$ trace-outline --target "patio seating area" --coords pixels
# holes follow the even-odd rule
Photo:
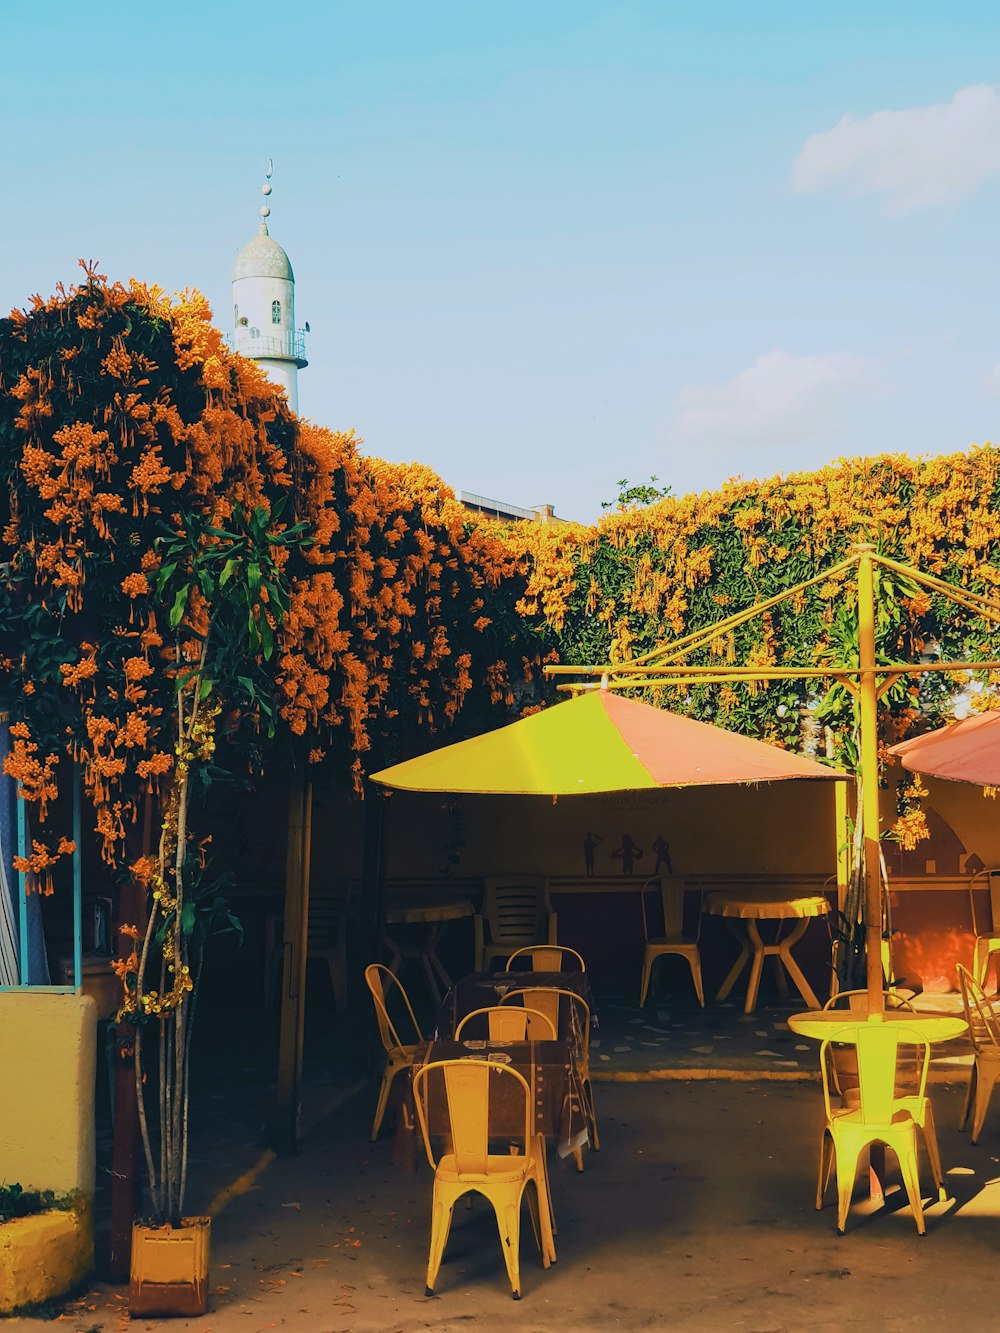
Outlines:
[[[1000,1236],[1000,1121],[988,1122],[978,1149],[957,1128],[964,1095],[964,1073],[959,1082],[931,1087],[950,1202],[937,1203],[925,1188],[928,1239],[917,1246],[912,1219],[896,1177],[885,1210],[857,1196],[846,1236],[835,1235],[833,1204],[816,1213],[813,1199],[822,1111],[821,1089],[814,1082],[693,1080],[664,1083],[611,1083],[598,1087],[603,1149],[580,1177],[570,1162],[549,1161],[557,1213],[559,1262],[545,1272],[526,1237],[522,1247],[523,1301],[512,1304],[489,1204],[457,1209],[434,1300],[424,1297],[431,1186],[425,1163],[412,1175],[395,1167],[391,1137],[367,1144],[376,1084],[339,1083],[340,1103],[306,1135],[300,1155],[275,1160],[228,1203],[215,1219],[211,1327],[222,1333],[284,1321],[284,1327],[375,1333],[418,1326],[433,1329],[499,1324],[512,1330],[661,1327],[667,1311],[671,1328],[708,1332],[717,1328],[829,1330],[871,1325],[872,1309],[882,1310],[880,1329],[945,1327],[960,1296],[966,1320],[990,1324],[993,1300],[987,1283],[969,1283],[967,1275],[993,1263]],[[211,1100],[212,1118],[199,1126],[193,1148],[199,1163],[194,1204],[200,1208],[259,1158],[259,1141],[224,1140],[219,1132],[241,1089],[229,1082],[225,1100]],[[74,1310],[87,1318],[80,1326],[108,1333],[123,1327],[121,1292],[97,1285],[81,1295]],[[12,1333],[40,1333],[52,1324],[28,1319],[12,1323]]]
[[[260,1076],[271,1046],[276,942],[284,949],[280,1037],[312,1015],[302,1072],[317,1074],[323,1113],[353,1117],[370,1092],[368,1128],[349,1159],[389,1168],[402,1181],[432,1173],[421,1205],[407,1205],[406,1263],[422,1237],[425,1297],[452,1291],[454,1273],[494,1273],[483,1250],[501,1258],[499,1290],[548,1302],[520,1237],[525,1204],[543,1269],[564,1273],[563,1216],[586,1217],[585,1190],[616,1194],[601,1222],[628,1234],[638,1210],[628,1191],[651,1182],[638,1168],[653,1162],[664,1180],[706,1151],[705,1189],[731,1178],[754,1200],[767,1195],[795,1156],[766,1151],[773,1125],[762,1118],[716,1123],[742,1084],[741,1117],[754,1097],[789,1100],[801,1113],[794,1140],[812,1142],[797,1188],[820,1209],[836,1176],[837,1204],[824,1219],[827,1230],[844,1233],[904,1214],[918,1233],[933,1232],[954,1215],[994,1215],[993,1181],[965,1164],[950,1121],[939,1142],[934,1104],[966,1086],[964,1125],[975,1102],[971,1145],[994,1132],[986,1117],[996,1041],[988,1018],[970,1028],[969,975],[962,994],[926,995],[895,980],[888,892],[868,881],[862,919],[833,832],[847,822],[844,775],[818,763],[601,690],[372,776],[406,794],[377,868],[316,899],[335,926],[310,911],[309,874],[264,938],[264,1024],[268,1035],[219,1086],[215,1146],[240,1173],[207,1192],[216,1174],[210,1155],[192,1152],[206,1213],[217,1217],[275,1167],[272,1152],[253,1160],[265,1127],[274,1135],[271,1079]],[[430,874],[456,808],[435,794],[460,792],[470,799],[462,814],[462,875]],[[649,1107],[659,1107],[659,1139],[630,1136],[628,1169],[606,1173],[601,1148],[614,1152],[630,1116],[646,1125]],[[866,985],[843,1011],[833,1002],[863,921]],[[672,1111],[684,1119],[695,1101],[703,1106],[698,1149],[673,1141]],[[365,1034],[377,1027],[385,1058],[380,1088],[354,1076],[372,1068]],[[965,856],[974,937],[977,904],[994,886]],[[306,1003],[308,959],[324,961],[322,1009]],[[283,1105],[295,1115],[310,1102],[308,1077]],[[594,1245],[570,1227],[571,1267]],[[643,843],[656,857],[652,875],[635,874]],[[977,976],[989,972],[990,951],[973,941]],[[696,875],[674,873],[668,829],[678,862],[703,866]],[[411,872],[400,880],[385,871],[394,854]],[[598,874],[596,848],[604,843],[600,866],[620,861],[620,874]],[[642,790],[654,793],[627,816],[618,813]],[[555,802],[582,782],[584,802]],[[584,875],[565,873],[582,845]],[[495,872],[513,847],[514,870]],[[593,746],[606,746],[601,766],[592,765]],[[374,1197],[393,1188],[374,1175]],[[885,923],[873,929],[872,897]],[[975,990],[977,1013],[991,1003]],[[300,1211],[300,1198],[276,1205]]]
[[[953,1080],[966,1065],[969,1082],[963,1128],[973,1099],[972,1080],[983,1075],[977,1040],[975,1064],[953,1044],[969,1034],[968,978],[963,973],[962,1013],[943,996],[935,1009],[918,1007],[905,995],[889,990],[871,1010],[866,990],[834,996],[822,1007],[800,972],[798,988],[810,1008],[796,1012],[755,1010],[762,959],[773,956],[779,996],[786,998],[788,961],[750,937],[719,991],[718,1009],[659,1001],[638,1010],[607,998],[608,1025],[601,1026],[584,959],[575,949],[561,953],[553,938],[554,917],[541,914],[536,923],[548,939],[513,952],[500,972],[477,972],[449,987],[426,1039],[402,983],[387,968],[368,967],[368,979],[385,1049],[385,1071],[371,1138],[376,1141],[390,1086],[396,1091],[395,1164],[415,1170],[417,1130],[434,1174],[425,1294],[433,1295],[459,1200],[483,1195],[493,1203],[512,1296],[521,1299],[519,1224],[522,1198],[527,1198],[544,1269],[557,1260],[554,1232],[567,1185],[550,1186],[548,1163],[571,1157],[583,1173],[585,1154],[601,1148],[593,1086],[629,1083],[752,1078],[763,1088],[776,1081],[821,1081],[820,1164],[815,1207],[821,1209],[831,1177],[837,1174],[836,1230],[843,1235],[852,1214],[858,1166],[870,1160],[870,1201],[881,1204],[890,1191],[885,1149],[889,1147],[919,1234],[927,1229],[918,1151],[918,1132],[929,1169],[931,1202],[954,1202],[945,1184],[928,1083],[932,1058],[945,1050],[948,1063],[935,1072]],[[725,999],[752,952],[755,961],[743,1013]],[[770,903],[745,895],[722,899],[758,918],[767,916]],[[980,1127],[991,1080],[978,1098],[973,1140]],[[571,963],[567,972],[537,970],[565,960]],[[701,1066],[683,1065],[692,1056],[702,1057]]]

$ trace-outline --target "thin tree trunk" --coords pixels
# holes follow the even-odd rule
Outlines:
[[[181,989],[174,1013],[173,1105],[172,1110],[173,1141],[170,1161],[171,1209],[173,1225],[180,1225],[181,1164],[185,1154],[183,1111],[183,1086],[185,1066],[187,993]],[[187,811],[189,787],[189,777],[186,771],[181,779],[178,793],[175,859],[175,911],[173,937],[173,956],[175,985],[181,985],[184,960],[183,931],[182,927],[184,900],[184,868],[187,846]],[[178,699],[178,733],[182,740],[182,752],[189,745],[197,718],[204,650],[202,661],[192,683],[193,689],[191,713],[185,726],[182,695]]]
[[[190,996],[187,1026],[187,1037],[185,1050],[183,1108],[182,1157],[180,1185],[180,1210],[183,1215],[187,1179],[189,1134],[188,1129],[191,1031],[194,1020],[199,989],[203,946],[198,949],[195,967],[194,986]]]
[[[153,1160],[152,1149],[146,1110],[142,1066],[141,1028],[138,1023],[134,1027],[134,1067],[138,1116],[149,1181],[152,1208],[157,1215],[160,1211],[160,1200]],[[149,916],[139,960],[136,985],[137,1003],[143,992],[144,973],[156,914],[155,909]]]
[[[160,1168],[159,1183],[160,1205],[160,1221],[165,1223],[169,1212],[168,1189],[168,1173],[167,1169],[169,1138],[167,1064],[167,1054],[168,1032],[166,1019],[161,1015],[158,1020],[159,1046],[159,1078],[160,1132]],[[160,995],[162,996],[165,986],[165,964],[161,958],[160,971]]]
[[[162,1127],[163,1179],[162,1186],[165,1224],[170,1222],[172,1210],[170,1166],[172,1151],[172,1087],[170,1071],[172,1061],[173,1031],[169,1017],[164,1017],[161,1021],[163,1037],[163,1066],[164,1072],[163,1085],[163,1118]]]

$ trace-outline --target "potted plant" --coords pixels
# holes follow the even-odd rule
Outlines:
[[[171,780],[163,805],[157,854],[139,859],[130,871],[148,890],[148,917],[144,930],[129,924],[120,929],[134,940],[131,956],[115,964],[126,993],[120,1017],[134,1026],[134,1064],[140,1129],[149,1187],[149,1218],[133,1227],[129,1309],[135,1315],[198,1314],[206,1310],[209,1257],[209,1218],[186,1216],[191,1040],[206,942],[212,935],[242,930],[224,898],[225,877],[215,875],[205,857],[206,840],[196,840],[189,825],[193,796],[210,783],[220,717],[235,705],[243,717],[254,703],[266,734],[274,733],[266,667],[288,599],[280,549],[301,542],[305,524],[280,529],[278,505],[272,511],[235,509],[225,530],[190,516],[181,532],[167,531],[156,543],[160,566],[156,593],[170,607],[169,622],[174,635],[174,757]],[[242,672],[236,689],[229,689],[232,672]]]

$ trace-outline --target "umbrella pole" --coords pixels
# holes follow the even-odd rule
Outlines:
[[[876,663],[875,658],[875,612],[872,553],[874,549],[870,544],[859,544],[858,583],[860,733],[860,751],[862,786],[862,815],[864,842],[866,969],[869,1014],[884,1012],[881,947],[882,927],[882,900],[880,850]]]

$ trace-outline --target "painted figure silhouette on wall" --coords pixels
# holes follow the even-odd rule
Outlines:
[[[622,864],[622,875],[631,877],[634,867],[634,861],[644,855],[644,851],[638,847],[629,834],[623,833],[621,842],[621,846],[610,854],[615,859],[620,859]]]
[[[652,850],[655,854],[656,858],[653,874],[657,874],[663,869],[668,874],[673,874],[670,852],[670,845],[660,834],[652,844]]]
[[[585,865],[585,872],[587,877],[593,877],[595,873],[595,851],[597,846],[603,839],[589,831],[585,835],[583,842],[583,849]]]

